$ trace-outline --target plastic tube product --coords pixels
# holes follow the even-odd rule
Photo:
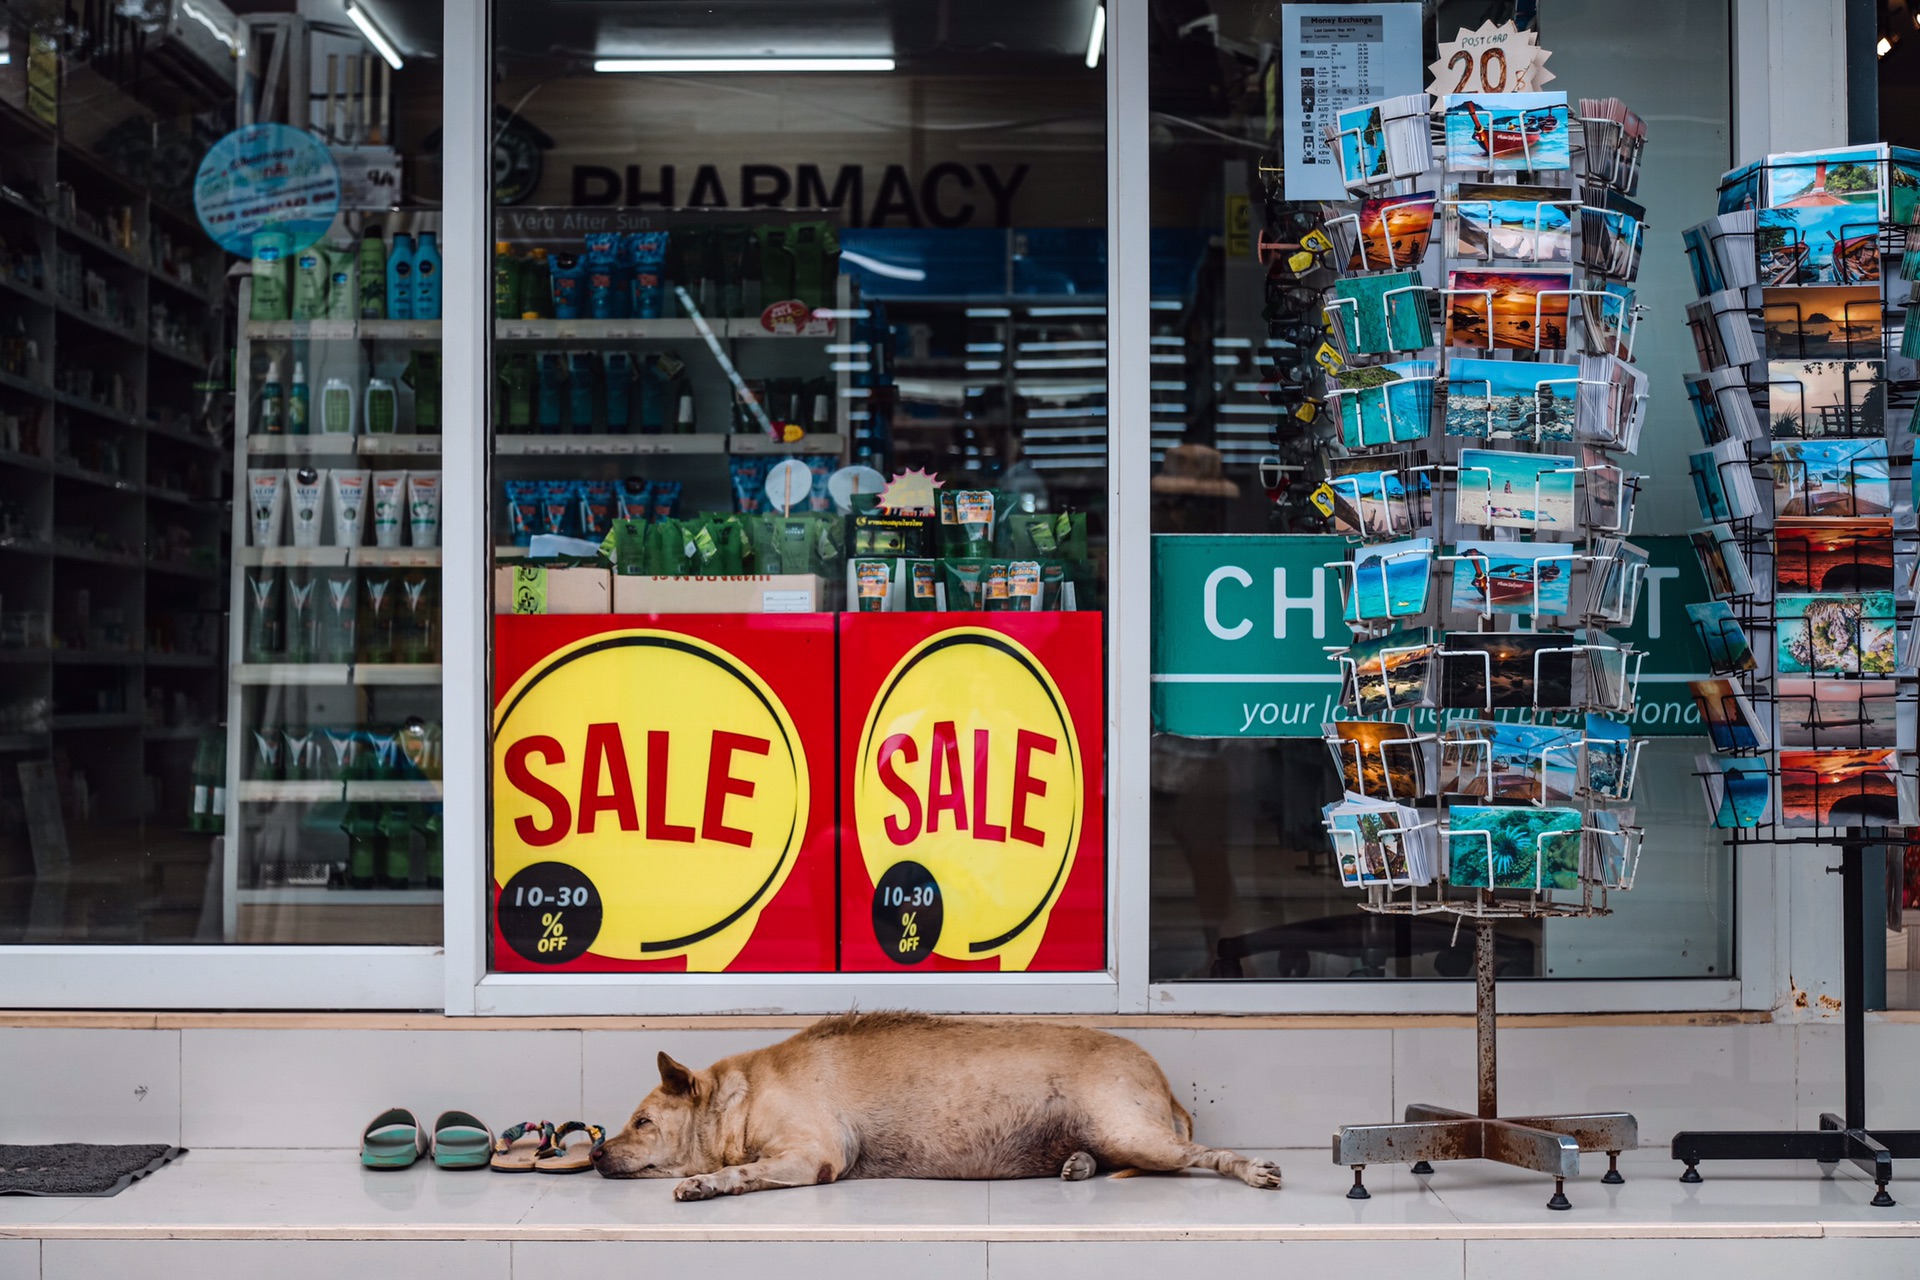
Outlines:
[[[382,548],[393,548],[401,546],[402,529],[406,518],[406,471],[374,472],[372,479],[372,508],[375,545]]]
[[[583,480],[576,483],[579,507],[580,534],[584,538],[597,541],[605,537],[613,524],[616,482],[609,480]]]
[[[411,353],[409,363],[401,377],[414,391],[414,428],[416,432],[427,434],[439,433],[441,425],[441,354],[434,350],[415,349]]]
[[[245,571],[246,603],[245,653],[247,662],[268,662],[277,659],[283,651],[283,618],[282,599],[284,571],[279,568],[263,566]]]
[[[330,473],[334,524],[334,546],[357,547],[363,543],[365,535],[365,515],[369,484],[369,471],[334,470]]]
[[[547,480],[540,485],[540,532],[560,536],[574,536],[576,525],[576,489],[572,480]]]
[[[419,320],[440,320],[442,307],[440,274],[441,258],[434,231],[426,230],[421,232],[412,265],[413,287],[411,318]]]
[[[284,320],[290,318],[289,271],[289,239],[286,233],[277,231],[259,231],[252,238],[253,259],[251,270],[252,286],[250,318],[257,321]]]
[[[320,434],[352,435],[355,428],[355,397],[352,386],[343,379],[331,376],[323,385],[320,402]]]
[[[634,377],[634,367],[630,353],[623,351],[609,351],[602,358],[605,393],[605,429],[608,434],[625,434],[630,428],[631,408],[630,391]]]
[[[257,431],[264,434],[283,434],[286,429],[284,393],[279,357],[270,358],[262,387]]]
[[[397,231],[392,238],[393,244],[386,257],[386,315],[388,319],[412,319],[414,295],[413,281],[414,253],[411,236]]]
[[[328,281],[326,314],[328,319],[351,321],[357,317],[359,302],[359,267],[356,246],[350,241],[328,245]]]
[[[309,573],[289,571],[286,577],[284,638],[285,660],[292,663],[307,663],[315,660],[317,640],[317,625],[319,613],[318,580]]]
[[[416,547],[435,547],[439,545],[441,518],[441,474],[437,471],[408,471],[406,475],[408,492],[407,515],[410,543]]]
[[[437,626],[439,611],[438,592],[439,572],[431,569],[411,569],[403,572],[399,578],[401,621],[397,643],[399,661],[418,663],[439,662]]]
[[[310,322],[326,315],[329,266],[326,250],[318,243],[294,253],[293,290],[291,319]]]
[[[247,473],[248,497],[253,546],[268,547],[281,545],[281,531],[287,496],[287,477],[285,471],[279,469],[265,470],[250,469]]]
[[[320,620],[320,642],[317,646],[318,661],[334,663],[352,663],[356,657],[356,626],[358,614],[357,586],[358,576],[356,569],[348,567],[321,570],[316,575],[323,583],[319,606]]]
[[[504,482],[511,536],[515,546],[528,547],[532,538],[541,528],[540,510],[543,482],[528,480],[509,480]]]
[[[628,233],[625,246],[633,267],[631,313],[635,318],[657,318],[662,315],[663,275],[670,235],[666,230]]]
[[[535,357],[537,371],[536,426],[541,434],[561,434],[564,428],[565,399],[562,388],[566,380],[566,358],[563,352],[541,351]]]
[[[554,317],[560,319],[574,319],[579,317],[584,283],[585,269],[580,255],[563,253],[552,256],[551,285]]]
[[[589,315],[596,319],[621,318],[616,280],[618,272],[619,238],[617,233],[591,233],[585,238],[586,300]]]
[[[397,391],[390,378],[370,377],[364,393],[364,430],[370,434],[390,434],[396,432],[399,413]]]
[[[311,468],[300,468],[289,473],[288,495],[292,529],[292,546],[299,548],[319,547],[325,506],[326,472]]]
[[[574,433],[591,433],[594,425],[594,406],[597,362],[594,352],[586,349],[566,352],[569,388],[569,422]]]
[[[385,570],[364,570],[362,576],[364,609],[357,637],[357,659],[369,663],[384,663],[393,661],[394,604],[393,589],[394,574]]]
[[[308,411],[309,405],[307,376],[303,361],[296,360],[288,398],[288,430],[290,434],[304,435],[308,433]]]
[[[387,254],[385,242],[378,227],[369,227],[360,243],[357,259],[359,299],[358,315],[360,319],[384,320],[387,315]]]

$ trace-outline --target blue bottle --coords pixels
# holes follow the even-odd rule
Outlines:
[[[441,299],[441,258],[436,242],[436,234],[431,231],[422,231],[413,259],[412,272],[414,284],[412,318],[418,320],[438,320],[442,318]]]
[[[387,320],[414,319],[413,304],[414,300],[413,273],[414,253],[411,236],[405,233],[394,233],[387,261]]]

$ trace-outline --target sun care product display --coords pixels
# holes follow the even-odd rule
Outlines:
[[[388,271],[386,246],[379,227],[369,227],[360,242],[357,257],[358,295],[358,318],[364,320],[382,320],[388,318]]]
[[[286,430],[286,406],[280,359],[275,355],[269,359],[267,370],[262,383],[259,410],[256,429],[259,433],[273,435],[284,434]]]
[[[382,548],[397,548],[403,545],[403,534],[407,520],[407,472],[402,471],[372,473],[372,522],[375,546]]]
[[[291,521],[292,545],[298,548],[319,547],[325,510],[327,473],[313,468],[300,468],[288,472],[287,496]]]
[[[392,381],[382,377],[370,377],[363,394],[364,410],[364,431],[369,434],[391,434],[397,431],[400,411],[398,393]]]
[[[320,434],[333,435],[352,435],[355,429],[355,392],[351,384],[342,378],[331,377],[323,384],[320,401]]]
[[[365,536],[365,516],[369,494],[370,473],[366,471],[335,470],[329,472],[333,518],[333,546],[356,547],[363,544]]]
[[[420,235],[411,266],[413,285],[410,318],[418,320],[439,320],[441,316],[441,258],[435,231],[425,229]]]
[[[251,265],[251,292],[250,319],[263,322],[286,320],[291,317],[291,269],[289,240],[285,232],[264,229],[253,236],[253,257]]]
[[[412,236],[403,232],[396,232],[392,238],[392,247],[386,252],[385,269],[385,300],[386,318],[392,320],[406,320],[415,318],[413,312],[415,290],[413,277],[414,255]]]
[[[439,546],[441,502],[441,477],[438,471],[413,470],[406,473],[408,534],[411,546],[426,548]]]
[[[287,473],[281,469],[260,470],[250,469],[247,473],[247,495],[251,541],[254,547],[272,547],[281,545],[287,502]]]
[[[356,319],[359,306],[359,267],[357,247],[350,240],[342,243],[329,243],[326,248],[328,259],[326,318],[330,320],[349,321]]]
[[[330,268],[326,249],[318,242],[293,254],[293,293],[291,307],[291,319],[298,321],[311,321],[324,318],[327,313],[328,283]]]
[[[304,361],[296,360],[289,390],[287,406],[288,432],[295,435],[308,435],[309,389]]]

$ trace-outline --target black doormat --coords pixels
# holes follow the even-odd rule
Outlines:
[[[0,1195],[103,1197],[116,1195],[136,1181],[186,1153],[185,1149],[164,1144],[120,1145],[67,1143],[39,1145],[0,1145]]]

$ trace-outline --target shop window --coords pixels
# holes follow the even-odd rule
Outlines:
[[[1103,970],[1107,965],[1104,710],[1108,461],[1105,81],[1094,0],[1045,0],[1013,10],[874,0],[829,6],[516,3],[495,10],[494,317],[491,352],[494,745],[490,941],[495,970],[737,972]]]
[[[1282,164],[1283,133],[1299,127],[1299,99],[1315,89],[1282,75],[1283,6],[1227,2],[1191,12],[1156,6],[1151,40],[1153,284],[1151,443],[1156,616],[1155,730],[1151,750],[1151,980],[1462,977],[1471,966],[1448,917],[1369,917],[1341,883],[1320,809],[1341,796],[1341,779],[1320,733],[1334,713],[1338,674],[1323,652],[1346,637],[1331,562],[1346,559],[1346,543],[1314,504],[1335,430],[1316,410],[1319,305],[1290,296],[1276,244],[1290,241],[1285,183],[1306,173]],[[1499,929],[1503,974],[1550,977],[1729,977],[1733,947],[1732,859],[1709,826],[1690,763],[1703,743],[1684,680],[1707,669],[1685,629],[1693,560],[1681,536],[1693,521],[1684,457],[1698,437],[1679,387],[1690,352],[1681,329],[1688,284],[1677,230],[1712,213],[1712,179],[1730,163],[1728,14],[1717,7],[1579,2],[1537,6],[1543,47],[1568,98],[1618,96],[1652,123],[1638,191],[1651,224],[1636,298],[1646,308],[1636,347],[1652,393],[1637,465],[1645,474],[1633,535],[1657,557],[1636,640],[1664,676],[1643,687],[1638,732],[1653,736],[1643,756],[1637,815],[1649,834],[1634,891],[1614,896],[1611,920],[1516,923]],[[1375,86],[1357,101],[1424,89],[1437,40],[1489,17],[1487,6],[1448,1],[1419,17],[1414,83],[1380,89],[1380,50],[1327,62]],[[1331,190],[1309,199],[1344,199],[1337,172]],[[1212,683],[1221,671],[1246,674],[1240,683]],[[1445,246],[1418,257],[1432,269]]]
[[[394,475],[437,480],[438,313],[422,302],[412,325],[364,309],[388,284],[368,255],[406,230],[428,239],[438,207],[439,6],[382,0],[353,21],[339,6],[260,6],[0,7],[0,595],[0,942],[435,944],[440,940],[438,543],[416,507],[380,503]]]

